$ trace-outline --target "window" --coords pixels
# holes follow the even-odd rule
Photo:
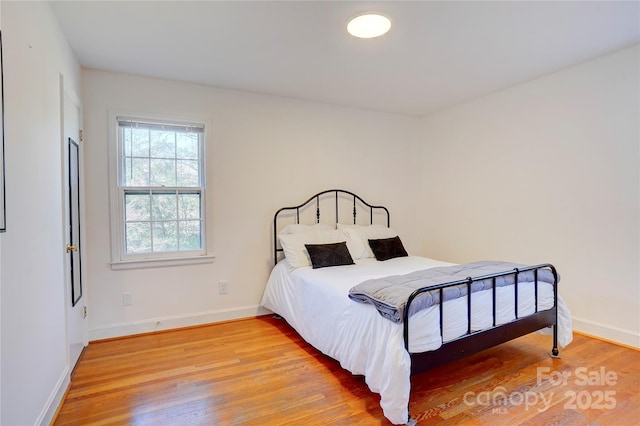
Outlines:
[[[119,247],[112,247],[113,259],[112,265],[119,262],[139,262],[190,258],[206,255],[205,232],[205,220],[204,125],[130,118],[117,116],[117,172],[117,194],[118,206],[112,206],[112,215],[117,214],[117,235],[114,239]]]

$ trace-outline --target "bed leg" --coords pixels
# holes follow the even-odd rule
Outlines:
[[[408,412],[408,420],[406,424],[406,426],[416,426],[417,424],[417,420],[411,418],[411,414],[412,413]]]
[[[558,345],[558,337],[557,324],[553,326],[553,347],[549,354],[550,357],[558,359],[561,358],[559,354]]]

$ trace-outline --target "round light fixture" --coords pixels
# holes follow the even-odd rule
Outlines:
[[[391,26],[391,22],[389,18],[378,13],[369,12],[369,13],[360,14],[349,21],[347,25],[347,31],[355,37],[362,38],[373,38],[378,37],[388,32]]]

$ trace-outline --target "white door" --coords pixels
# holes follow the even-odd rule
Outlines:
[[[61,75],[61,94],[63,98],[62,119],[64,131],[63,141],[65,168],[65,236],[66,240],[65,257],[65,303],[67,307],[67,337],[69,349],[69,366],[72,371],[88,341],[88,330],[86,316],[86,297],[83,282],[82,264],[81,193],[81,173],[82,159],[81,122],[81,107],[78,98],[64,87],[64,81]]]

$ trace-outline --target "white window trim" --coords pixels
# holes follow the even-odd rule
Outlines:
[[[110,265],[112,270],[119,270],[187,265],[207,263],[213,262],[215,258],[211,251],[211,239],[209,231],[208,221],[206,172],[207,168],[206,145],[209,140],[211,127],[209,120],[202,117],[185,117],[173,115],[162,115],[119,110],[109,111],[108,117],[109,159],[109,196],[111,247],[111,260]],[[118,119],[123,117],[135,117],[135,119],[183,123],[187,125],[204,125],[204,142],[201,147],[202,163],[202,179],[203,183],[202,196],[202,232],[203,246],[202,250],[179,253],[173,252],[165,254],[159,253],[154,253],[134,255],[126,255],[125,251],[122,190],[119,185],[121,164],[120,159],[121,149],[118,134]]]

